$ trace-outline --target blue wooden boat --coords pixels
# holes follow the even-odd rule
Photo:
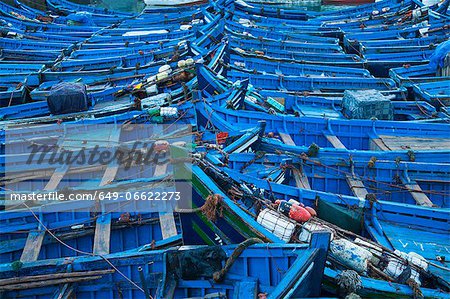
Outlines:
[[[262,90],[258,92],[264,97],[260,101],[267,102],[271,102],[271,98],[284,99],[284,113],[302,116],[312,116],[328,118],[347,118],[342,107],[342,98],[335,97],[306,96],[267,90]],[[417,121],[444,122],[448,122],[448,117],[436,110],[437,109],[426,101],[392,101],[393,111],[393,120],[402,121]],[[255,97],[255,94],[250,95]]]
[[[260,15],[275,18],[301,20],[309,20],[315,17],[322,20],[332,18],[346,18],[362,14],[376,10],[381,10],[382,7],[388,6],[393,9],[411,4],[411,2],[401,3],[394,1],[386,1],[380,4],[373,4],[363,5],[359,7],[345,9],[337,12],[319,12],[317,13],[309,11],[290,9],[282,9],[274,7],[264,7],[259,4],[249,4],[243,1],[235,2],[236,9],[246,12],[248,14]]]
[[[270,52],[270,54],[275,56],[265,55],[257,50],[250,51],[246,51],[242,49],[238,48],[233,48],[229,51],[234,54],[239,55],[246,57],[250,57],[268,60],[269,61],[274,61],[282,63],[299,63],[321,65],[338,66],[342,67],[359,68],[364,68],[364,60],[361,58],[353,54],[333,53],[325,53],[322,61],[317,53],[301,53],[286,51],[282,51]]]
[[[420,65],[410,66],[406,66],[395,68],[390,70],[390,77],[398,83],[399,85],[407,87],[411,87],[415,84],[419,83],[423,83],[441,81],[447,81],[450,79],[449,76],[437,76],[437,68],[432,67],[428,64],[422,64]]]
[[[52,16],[47,12],[34,8],[31,7],[23,3],[18,0],[14,0],[14,4],[17,9],[20,9],[20,13],[24,13],[25,11],[29,17],[34,19],[41,20],[44,22],[49,22],[61,24],[67,24],[67,19],[66,19],[62,16]],[[41,17],[46,17],[44,18]]]
[[[66,49],[70,50],[72,44],[68,42],[55,42],[39,41],[24,39],[18,39],[0,38],[0,44],[4,49],[19,50],[59,50]]]
[[[303,43],[292,41],[279,41],[271,39],[263,38],[265,39],[258,39],[242,34],[236,34],[231,36],[230,37],[230,41],[233,47],[241,48],[247,50],[252,50],[261,51],[265,53],[268,53],[280,51],[284,51],[314,53],[342,53],[342,49],[339,45],[322,43]]]
[[[81,255],[76,250],[97,254],[118,253],[143,246],[155,242],[155,248],[162,248],[182,244],[181,228],[179,218],[175,218],[177,232],[174,236],[167,237],[163,231],[158,212],[150,213],[132,213],[120,212],[108,213],[94,212],[94,203],[74,201],[70,202],[58,203],[43,208],[48,209],[46,213],[42,208],[33,209],[34,215],[27,209],[1,214],[0,219],[2,230],[0,259],[2,263],[19,260],[27,262],[59,258],[75,257]],[[95,252],[99,236],[95,231],[96,226],[110,222],[111,231],[103,252]],[[38,248],[29,248],[26,240],[31,238],[42,238],[42,245]],[[33,216],[37,215],[45,226],[52,234],[47,233]],[[69,248],[65,245],[59,243],[54,237],[58,238],[74,249]],[[124,216],[129,217],[129,221],[124,221]]]
[[[389,79],[350,77],[328,77],[319,75],[317,76],[288,75],[280,74],[264,74],[259,72],[255,74],[253,71],[230,70],[227,74],[227,78],[233,81],[248,79],[251,84],[258,88],[263,88],[271,90],[306,91],[315,91],[313,90],[342,92],[346,90],[362,90],[366,89],[387,90],[391,90],[396,89],[395,83]]]
[[[185,57],[188,51],[186,43],[184,46],[151,51],[146,53],[142,52],[140,53],[124,55],[122,56],[111,54],[109,56],[86,59],[73,59],[71,58],[63,60],[53,65],[52,70],[55,71],[82,71],[101,70],[119,68],[117,67],[127,68],[134,67],[139,68],[151,64],[160,64],[170,60],[174,57],[178,57],[182,58]]]
[[[239,54],[239,52],[233,51],[230,57],[231,68],[236,68],[237,70],[250,71],[257,73],[264,72],[275,74],[291,75],[298,76],[304,76],[308,75],[312,76],[333,77],[345,77],[368,78],[372,77],[369,71],[357,68],[333,66],[332,67],[320,64],[319,65],[313,64],[306,64],[290,62],[284,63],[280,61],[272,61],[252,56],[247,57]]]
[[[6,107],[10,106],[24,103],[25,99],[26,91],[24,84],[20,83],[5,82],[5,83],[1,82],[3,83],[0,83],[0,93],[1,107]]]
[[[249,128],[261,120],[267,120],[267,128],[269,132],[278,132],[290,134],[295,143],[299,145],[309,146],[313,143],[320,147],[336,147],[344,149],[377,150],[399,150],[403,148],[414,148],[418,150],[439,149],[448,149],[448,143],[445,132],[447,125],[443,124],[410,123],[406,122],[350,120],[336,119],[326,119],[314,117],[307,117],[297,118],[293,116],[269,115],[259,112],[244,112],[231,110],[214,105],[209,106],[201,104],[196,107],[200,115],[199,120],[203,126],[208,117],[220,131],[231,131],[233,127]],[[303,130],[307,130],[309,135],[302,134]],[[408,131],[414,132],[414,135],[408,134]],[[439,135],[438,128],[442,129]],[[356,129],[360,132],[355,134]],[[336,141],[336,137],[341,141]]]
[[[21,30],[31,35],[35,33],[39,33],[48,32],[51,34],[70,34],[74,37],[89,37],[93,33],[101,29],[101,27],[83,26],[71,26],[60,24],[54,24],[38,23],[34,22],[11,17],[7,16],[2,16],[3,20],[13,25],[15,30]]]
[[[148,44],[144,44],[139,46],[135,43],[125,47],[122,45],[118,45],[116,47],[109,45],[104,47],[103,44],[98,46],[98,48],[91,48],[83,47],[83,45],[78,49],[70,54],[70,59],[90,59],[107,57],[111,57],[112,53],[116,56],[124,56],[132,54],[148,53],[152,51],[165,49],[173,47],[177,47],[179,48],[186,44],[183,40],[179,41],[175,40],[176,41],[170,41],[164,42],[160,41]]]
[[[437,106],[448,106],[449,101],[450,97],[450,80],[444,80],[442,81],[433,82],[425,83],[418,83],[413,86],[414,92],[418,97],[427,101]]]
[[[240,24],[231,21],[227,21],[225,27],[227,31],[231,33],[231,34],[235,32],[240,33],[246,32],[252,35],[257,38],[271,38],[277,40],[301,41],[305,42],[320,43],[337,44],[339,39],[331,37],[321,36],[319,34],[315,35],[314,32],[293,33],[289,33],[274,31],[270,31],[258,28],[246,27]]]
[[[425,164],[411,161],[396,163],[395,159],[385,160],[377,160],[373,163],[364,159],[359,160],[358,153],[350,158],[322,157],[324,158],[308,157],[298,158],[294,155],[271,155],[266,151],[264,156],[260,158],[255,154],[243,154],[229,155],[228,164],[230,168],[238,170],[243,174],[277,182],[276,178],[282,176],[281,183],[292,186],[297,185],[293,172],[283,168],[287,163],[291,163],[296,168],[301,168],[302,176],[307,179],[309,188],[314,190],[364,198],[367,193],[377,194],[377,200],[402,203],[421,206],[449,208],[450,204],[446,199],[446,186],[449,181],[445,179],[450,169],[447,163],[429,163],[425,170]],[[422,186],[423,194],[416,193],[407,188],[413,185]],[[436,180],[429,181],[431,171]],[[397,182],[393,183],[393,177],[398,177]],[[354,185],[351,178],[360,183]],[[255,161],[249,166],[250,161]]]
[[[258,29],[257,33],[261,31],[258,30],[264,30],[268,32],[272,32],[275,38],[277,36],[274,32],[280,33],[295,34],[301,34],[317,36],[328,37],[340,38],[343,34],[342,30],[336,27],[325,27],[313,25],[304,24],[300,28],[296,26],[288,26],[276,24],[267,25],[245,19],[239,18],[231,18],[233,19],[226,24],[230,27],[229,28],[237,31],[241,31],[242,27],[248,28],[250,34],[254,33],[253,29]]]
[[[42,17],[45,15],[42,13],[38,14],[31,11],[27,10],[20,6],[20,4],[17,4],[18,7],[15,7],[2,2],[1,4],[0,2],[0,11],[1,13],[6,15],[15,17],[19,17],[23,19],[25,18],[32,21],[41,22],[48,19],[47,23],[51,23],[55,20],[58,20],[58,18],[55,19],[51,18],[46,19],[40,18],[38,16]]]
[[[180,247],[164,250],[133,250],[101,257],[89,256],[72,258],[70,265],[60,259],[23,264],[19,274],[33,281],[44,278],[48,281],[44,285],[20,284],[25,287],[7,289],[8,296],[19,296],[25,298],[35,298],[36,295],[49,296],[55,292],[63,295],[68,292],[80,298],[90,296],[113,297],[119,294],[124,298],[148,298],[150,294],[156,298],[217,297],[241,297],[252,298],[261,293],[266,293],[272,298],[283,298],[314,297],[320,293],[321,274],[325,260],[324,256],[328,245],[328,235],[321,234],[314,237],[312,245],[251,244],[259,240],[251,240],[243,244],[217,247],[193,246]],[[76,286],[70,287],[70,291],[59,290],[59,277],[75,277]],[[9,264],[3,264],[0,276],[3,282],[11,281],[15,275]],[[195,265],[197,270],[188,270]],[[268,263],[261,263],[261,259],[266,260]],[[5,285],[14,285],[14,281]],[[228,260],[227,267],[223,264]]]
[[[423,36],[415,38],[397,39],[389,40],[389,44],[393,47],[399,48],[403,47],[424,46],[428,46],[431,44],[438,44],[446,39],[440,36],[430,35],[432,36]],[[359,44],[360,44],[359,48],[383,47],[387,43],[383,40],[371,40],[367,41],[360,41]]]
[[[245,83],[231,85],[231,82],[221,78],[214,87],[224,94],[216,95],[209,101],[223,107],[230,107],[235,110],[241,109],[276,114],[289,114],[299,116],[307,116],[327,118],[347,118],[342,107],[342,98],[336,94],[332,94],[327,96],[323,94],[315,95],[302,95],[287,92],[268,90],[258,90],[258,93],[251,91],[247,91]],[[408,120],[436,122],[448,122],[448,118],[447,114],[436,110],[435,107],[424,101],[391,101],[393,109],[393,120],[402,121]]]

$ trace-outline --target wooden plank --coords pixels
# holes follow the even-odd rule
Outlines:
[[[407,182],[406,178],[401,178],[403,183],[407,188],[411,190],[410,192],[412,197],[413,197],[417,204],[421,206],[432,207],[435,205],[433,203],[429,198],[423,191],[416,181],[411,181]],[[411,191],[414,190],[418,192]]]
[[[115,178],[117,174],[119,167],[116,160],[107,167],[101,181],[99,185],[102,186],[108,185],[109,184],[114,181]]]
[[[175,222],[173,212],[166,213],[162,212],[159,213],[160,225],[162,232],[163,239],[166,239],[178,235]]]
[[[104,255],[109,254],[110,250],[111,220],[111,214],[105,214],[107,215],[102,215],[98,218],[97,218],[94,238],[94,242],[93,253],[95,254]],[[105,171],[103,175],[102,179],[99,185],[104,186],[111,183],[115,178],[118,172],[119,166],[116,160],[113,160],[108,166]],[[120,139],[121,127],[113,129],[109,136],[108,142],[113,144],[114,146],[110,147],[112,151],[116,148],[118,143]]]
[[[161,212],[159,213],[160,225],[162,232],[163,239],[166,239],[177,235],[178,233],[177,231],[173,213],[171,212],[169,213]],[[167,172],[168,163],[163,163],[165,164],[157,165],[155,171],[154,176],[160,176],[166,174]]]
[[[418,205],[423,206],[429,207],[433,207],[434,205],[427,195],[423,193],[423,191],[420,187],[415,181],[409,180],[403,176],[402,175],[401,179],[406,188],[408,188],[411,195]],[[398,139],[400,140],[394,141],[398,143],[403,143],[405,140],[405,138],[410,142],[412,142],[418,139],[414,138],[402,137],[394,137],[390,136],[390,137],[385,136],[382,141],[380,138],[380,141],[384,144],[383,140],[387,140],[388,141]],[[394,149],[402,149],[402,147],[400,147],[394,146]],[[387,147],[386,147],[381,150],[387,151],[385,150],[391,150]],[[418,192],[414,192],[414,190],[416,191]]]
[[[72,298],[74,290],[74,288],[73,284],[69,283],[67,283],[58,291],[60,292],[55,293],[53,299],[68,299]]]
[[[29,262],[36,261],[38,258],[41,248],[45,234],[45,231],[30,231],[28,235],[26,243],[20,259],[21,262]]]
[[[100,186],[104,186],[111,183],[115,178],[117,174],[119,167],[119,166],[116,160],[114,159],[111,164],[107,167],[100,183]],[[118,128],[111,133],[109,140],[109,142],[113,142],[114,144],[118,144],[120,137],[121,130],[122,129]],[[118,147],[115,146],[111,148],[113,150]]]
[[[439,150],[450,149],[450,138],[421,137],[394,136],[380,135],[379,138],[381,141],[388,149],[382,149],[385,150]]]
[[[282,133],[280,132],[279,134],[282,140],[285,144],[295,146],[295,143],[290,135],[286,133]]]
[[[307,189],[311,189],[308,179],[306,175],[303,171],[304,170],[293,169],[293,173],[296,184],[297,187],[300,188]]]
[[[306,189],[311,189],[308,179],[306,175],[303,171],[303,169],[293,169],[293,173],[297,188],[301,188]],[[295,143],[292,138],[289,134],[280,132],[279,134],[282,140],[285,144],[295,146]]]
[[[103,255],[109,254],[110,248],[111,221],[111,213],[102,215],[98,218],[96,222],[94,242],[93,252],[94,254]]]
[[[331,143],[334,148],[342,149],[346,149],[345,145],[341,142],[337,136],[330,134],[324,134],[328,141]]]
[[[386,151],[390,151],[390,149],[384,142],[381,138],[372,138],[370,141],[372,145],[375,145],[370,149],[377,150]]]
[[[346,180],[353,194],[360,199],[365,199],[367,194],[369,193],[365,187],[362,181],[358,178],[349,174],[346,174]],[[342,142],[335,135],[325,134],[326,137],[329,142],[336,148],[344,149],[346,148]]]
[[[49,191],[56,190],[56,189],[69,169],[70,168],[69,165],[64,165],[64,166],[57,168],[53,173],[50,179],[44,188],[45,191]]]
[[[167,173],[167,171],[168,163],[163,163],[165,164],[157,165],[156,166],[154,174],[155,177],[161,176]]]
[[[354,177],[350,176],[352,175],[346,174],[346,178],[347,182],[351,189],[354,195],[360,199],[365,199],[367,194],[369,193],[365,187],[363,183],[359,178]]]

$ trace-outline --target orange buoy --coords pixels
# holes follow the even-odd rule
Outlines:
[[[308,210],[304,208],[297,205],[293,206],[292,205],[291,211],[290,209],[289,216],[290,218],[299,222],[304,222],[308,221],[311,217],[311,215],[308,211]]]
[[[317,216],[317,212],[311,207],[305,207],[305,209],[309,212],[312,217],[316,217]]]

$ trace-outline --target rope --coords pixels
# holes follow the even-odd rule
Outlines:
[[[242,253],[242,252],[250,246],[259,243],[263,243],[263,241],[257,238],[251,238],[244,241],[237,246],[230,257],[227,260],[224,267],[219,271],[218,271],[213,274],[213,278],[215,282],[222,282],[226,274],[231,267],[237,259]]]
[[[403,191],[422,193],[429,194],[437,195],[446,196],[449,194],[441,192],[440,192],[432,190],[425,190],[419,191],[406,187],[397,185],[376,180],[368,177],[360,176],[358,174],[357,178],[363,181],[372,182],[372,183],[376,183],[390,187],[401,189]],[[298,157],[304,160],[312,163],[315,165],[334,170],[335,171],[342,174],[347,175],[356,176],[351,173],[343,170],[341,170],[336,167],[322,164],[321,162],[317,161],[311,159],[305,155],[298,155]],[[292,156],[294,154],[288,153],[284,153],[289,156],[289,155]],[[312,167],[311,166],[307,164],[304,165]],[[392,193],[394,191],[388,191]],[[321,170],[316,170],[319,171]]]
[[[413,294],[412,298],[415,299],[423,299],[424,297],[423,293],[422,292],[418,283],[414,280],[410,278],[405,283],[413,289]]]

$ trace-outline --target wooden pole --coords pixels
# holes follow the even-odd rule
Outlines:
[[[17,277],[5,279],[0,280],[0,288],[7,287],[11,285],[32,282],[36,282],[43,281],[51,279],[61,279],[78,277],[93,276],[104,275],[114,273],[115,271],[111,269],[106,270],[88,271],[79,272],[57,273],[53,274],[37,275],[33,276]]]

